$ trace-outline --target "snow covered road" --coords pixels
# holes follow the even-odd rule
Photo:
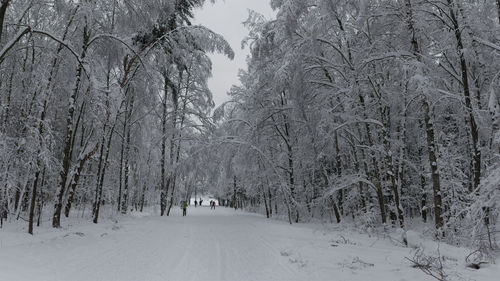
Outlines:
[[[150,216],[120,218],[120,222],[98,224],[82,223],[54,231],[49,228],[40,230],[34,237],[9,230],[0,230],[0,281],[30,280],[45,281],[93,280],[112,281],[165,281],[186,280],[201,281],[210,280],[219,281],[314,280],[433,280],[420,271],[410,267],[404,257],[409,255],[410,249],[396,246],[385,240],[376,238],[364,239],[362,235],[353,233],[347,237],[339,234],[321,230],[319,225],[289,225],[284,222],[266,219],[261,216],[222,208],[213,211],[208,208],[196,208],[190,207],[187,217],[181,217],[177,209],[171,217]]]

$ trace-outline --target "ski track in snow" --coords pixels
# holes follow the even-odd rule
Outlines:
[[[170,217],[149,216],[137,217],[131,216],[121,217],[119,223],[107,222],[96,225],[82,223],[56,230],[45,228],[38,229],[34,236],[19,233],[19,229],[9,228],[0,231],[0,281],[69,281],[99,280],[106,281],[174,281],[178,280],[197,281],[226,281],[336,280],[382,280],[386,281],[421,280],[434,280],[417,269],[411,268],[405,257],[411,257],[411,249],[396,246],[386,239],[371,237],[351,231],[327,231],[319,225],[309,224],[289,225],[284,222],[266,219],[261,216],[218,207],[214,212],[207,207],[199,208],[189,207],[187,217],[182,217],[176,208]],[[456,262],[460,268],[452,280],[492,280],[499,268],[496,264],[478,271],[466,270],[462,263]],[[340,235],[346,236],[345,243],[338,243]]]

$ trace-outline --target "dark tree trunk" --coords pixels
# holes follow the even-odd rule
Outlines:
[[[441,215],[442,209],[442,200],[440,188],[440,178],[436,153],[435,135],[433,121],[431,118],[430,107],[427,97],[425,95],[423,99],[424,119],[426,135],[428,155],[429,155],[429,163],[431,171],[431,178],[433,186],[435,226],[438,231],[443,227],[443,219]],[[416,56],[419,62],[421,59],[421,52],[414,26],[414,21],[413,10],[411,4],[411,0],[407,0],[406,4],[408,17],[408,27],[413,36],[411,41],[413,52]],[[426,221],[427,213],[425,210],[425,215],[422,211],[422,215]],[[425,190],[423,199],[423,201],[427,201]]]
[[[97,151],[99,147],[99,143],[96,143],[94,147],[91,151],[86,154],[79,157],[79,160],[76,168],[73,174],[73,176],[71,180],[71,184],[69,188],[71,189],[71,193],[67,203],[65,207],[65,213],[66,217],[68,217],[72,204],[73,198],[76,188],[77,184],[78,185],[81,174],[85,166],[85,164]]]
[[[387,221],[385,206],[385,201],[383,192],[382,181],[380,173],[380,169],[377,161],[375,152],[371,152],[371,159],[374,170],[376,182],[376,193],[380,211],[381,220],[384,225]],[[370,126],[365,122],[365,128],[367,140],[370,147],[373,147],[373,142],[371,134]],[[367,118],[366,113],[366,107],[364,97],[360,94],[359,93],[359,97],[360,103],[364,111],[364,118]]]
[[[62,169],[60,173],[60,179],[59,188],[54,208],[54,212],[52,222],[52,226],[55,228],[59,228],[64,194],[66,189],[68,173],[71,165],[71,155],[72,157],[71,145],[73,134],[73,121],[75,104],[80,85],[83,67],[80,63],[77,68],[75,85],[69,100],[69,106],[66,118],[66,130],[63,154]],[[85,26],[83,33],[83,49],[80,56],[82,60],[85,58],[87,46],[90,35],[89,35],[87,26]]]
[[[429,156],[429,160],[431,171],[431,175],[433,184],[434,202],[434,206],[435,226],[438,231],[443,227],[443,219],[441,215],[442,211],[442,199],[440,187],[440,178],[437,161],[435,143],[435,139],[433,123],[431,120],[429,109],[429,105],[426,98],[423,103],[424,111],[425,116],[424,117],[426,129],[427,140],[427,144]]]
[[[266,215],[266,218],[270,218],[270,215],[268,203],[266,196],[266,192],[265,191],[263,186],[261,191],[262,193],[262,198],[264,202]]]
[[[123,163],[124,159],[125,143],[126,122],[126,118],[124,118],[123,131],[121,144],[120,157],[119,177],[119,188],[117,201],[117,211],[120,212],[121,210],[122,195],[123,179]]]
[[[271,218],[273,213],[272,204],[272,195],[270,187],[268,187],[268,191],[269,205],[269,215]]]
[[[342,177],[342,164],[341,160],[339,142],[338,137],[338,133],[336,130],[334,133],[335,151],[336,167],[337,171],[337,175],[339,178]],[[339,189],[337,197],[338,199],[338,211],[339,209],[341,215],[344,216],[344,212],[343,203],[344,197],[343,190]]]
[[[45,166],[42,175],[42,179],[40,187],[40,193],[37,198],[38,200],[37,227],[41,226],[40,225],[43,207],[44,206],[43,189],[44,185],[45,187],[45,173],[46,171]]]
[[[93,222],[98,224],[98,220],[102,198],[103,185],[106,171],[108,163],[109,155],[111,148],[111,146],[113,135],[117,121],[117,118],[110,131],[107,144],[105,157],[104,158],[102,170],[99,176],[97,187],[96,195],[96,199],[94,205],[95,210],[94,211],[94,215]]]
[[[472,142],[473,158],[473,177],[474,189],[477,189],[480,183],[481,169],[481,152],[480,148],[478,127],[474,115],[471,99],[468,72],[468,67],[465,59],[463,42],[462,37],[462,32],[455,13],[453,0],[448,0],[449,14],[454,30],[455,37],[457,42],[457,51],[460,62],[461,72],[463,91],[465,99],[465,103]]]
[[[0,43],[2,38],[3,32],[3,28],[5,17],[6,12],[9,4],[10,0],[2,0],[0,3]]]
[[[29,226],[28,233],[33,235],[33,230],[34,218],[36,199],[37,195],[37,191],[40,173],[42,163],[41,163],[40,159],[40,155],[41,151],[40,149],[43,145],[43,137],[42,137],[44,129],[44,123],[46,115],[47,105],[47,99],[46,97],[40,118],[39,127],[38,129],[39,143],[40,146],[37,152],[37,164],[33,186],[32,191],[32,195],[29,214]]]
[[[360,203],[362,211],[366,213],[366,201],[365,197],[364,186],[362,181],[359,181],[358,186],[359,184],[358,191],[359,189]],[[352,148],[352,152],[354,161],[354,167],[357,173],[361,175],[363,173],[362,172],[356,148],[353,144]],[[363,159],[364,157],[364,152],[363,154]],[[366,175],[366,171],[365,169],[365,173]]]
[[[75,124],[75,130],[73,134],[73,138],[71,146],[71,150],[73,153],[74,149],[76,136],[78,132],[78,128],[81,121],[81,134],[80,149],[85,149],[84,146],[84,142],[85,132],[84,123],[82,120],[83,113],[85,109],[85,102],[83,102],[80,108],[80,112],[78,116],[77,120]],[[78,184],[79,176],[78,176],[75,183],[71,182],[70,188],[68,188],[69,191],[69,195],[65,206],[64,213],[65,217],[68,217],[70,212],[76,191],[76,188]],[[88,94],[89,90],[87,90]],[[75,177],[72,178],[75,179]]]
[[[161,169],[160,206],[161,216],[163,216],[165,212],[167,205],[167,201],[168,187],[166,183],[166,157],[167,135],[167,130],[166,126],[167,118],[167,108],[168,86],[168,74],[165,70],[163,74],[164,82],[164,94],[162,106],[162,132],[161,155]]]
[[[130,158],[131,135],[131,128],[132,124],[131,120],[133,111],[134,103],[134,91],[131,91],[130,104],[128,108],[127,118],[126,125],[126,141],[125,156],[124,161],[125,159],[124,176],[124,186],[123,195],[122,206],[121,210],[122,214],[126,214],[128,210],[127,210],[129,202],[129,181],[130,167],[129,163],[130,161],[129,156]]]
[[[500,0],[497,0],[497,5],[498,19],[499,25],[500,23]]]
[[[426,189],[425,178],[424,173],[422,173],[421,178],[421,188],[422,192],[421,203],[421,214],[423,222],[426,223],[427,221],[427,194]]]

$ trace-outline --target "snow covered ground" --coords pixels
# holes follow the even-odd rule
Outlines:
[[[412,266],[404,257],[412,257],[414,249],[400,246],[396,240],[379,235],[369,235],[346,229],[334,229],[332,225],[324,226],[317,224],[296,224],[291,226],[284,222],[266,219],[259,215],[219,207],[214,211],[207,207],[199,208],[189,207],[187,217],[181,217],[178,207],[171,217],[160,217],[152,211],[148,214],[133,213],[116,221],[109,220],[97,225],[84,221],[68,220],[62,229],[52,230],[47,223],[32,236],[22,233],[21,225],[11,224],[0,230],[0,281],[28,280],[33,281],[103,280],[131,281],[206,280],[228,281],[305,280],[435,280]],[[499,265],[488,265],[478,270],[466,269],[464,259],[468,250],[441,244],[440,251],[445,259],[444,265],[450,280],[498,280],[500,269]],[[416,233],[410,233],[409,238],[410,245],[422,245],[430,252],[435,250],[436,243],[420,239]]]

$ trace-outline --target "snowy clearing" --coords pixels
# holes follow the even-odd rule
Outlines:
[[[207,207],[197,208],[189,207],[187,217],[182,217],[178,208],[171,217],[160,217],[156,215],[134,213],[115,222],[107,221],[97,225],[72,219],[61,229],[55,230],[47,226],[38,229],[34,236],[19,232],[22,224],[7,224],[6,228],[0,230],[0,280],[16,281],[21,280],[57,281],[78,280],[129,281],[136,280],[261,280],[434,280],[418,269],[412,268],[405,257],[412,257],[412,249],[398,246],[396,241],[380,235],[369,235],[350,230],[334,230],[334,225],[304,224],[290,225],[284,222],[266,219],[262,216],[218,207],[214,212]],[[497,280],[494,276],[500,272],[499,265],[489,265],[479,270],[466,269],[463,259],[468,250],[441,244],[440,250],[445,259],[445,268],[450,280]],[[413,232],[409,237],[410,246],[422,244],[431,252],[435,242],[421,240]]]

